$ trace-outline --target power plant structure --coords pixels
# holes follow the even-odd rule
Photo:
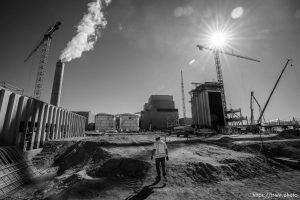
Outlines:
[[[45,141],[63,138],[82,136],[85,125],[85,117],[79,115],[58,107],[36,99],[15,93],[4,88],[0,87],[0,146],[9,146],[13,145],[17,146],[24,151],[29,151],[43,147]]]
[[[167,129],[171,127],[173,127],[179,124],[178,121],[178,109],[175,108],[175,104],[173,100],[173,96],[169,95],[151,95],[147,103],[144,104],[144,109],[141,113],[141,129],[144,130],[158,130]]]
[[[211,177],[216,181],[208,183],[213,184],[224,179],[233,178],[231,171],[238,176],[241,167],[249,171],[260,167],[262,173],[252,173],[260,178],[271,171],[264,165],[277,162],[278,157],[262,160],[263,153],[269,156],[263,146],[263,140],[260,134],[261,145],[259,155],[251,155],[250,150],[244,158],[242,152],[236,152],[244,147],[250,149],[250,145],[245,142],[246,137],[225,139],[225,137],[216,138],[213,149],[207,144],[200,149],[196,142],[201,142],[197,136],[213,135],[220,130],[229,130],[235,126],[242,125],[246,118],[242,116],[241,108],[236,109],[228,108],[226,101],[220,58],[220,54],[228,55],[257,62],[261,62],[259,60],[218,49],[197,45],[200,50],[207,50],[213,52],[217,76],[217,82],[192,83],[196,87],[189,92],[191,99],[191,119],[186,116],[185,98],[183,73],[181,69],[181,94],[183,118],[180,118],[172,95],[151,95],[139,115],[130,113],[116,114],[99,113],[94,115],[89,111],[69,111],[61,107],[61,100],[65,63],[79,57],[83,51],[92,49],[97,39],[97,28],[104,28],[107,22],[101,12],[102,7],[101,0],[89,3],[89,13],[84,15],[83,21],[80,22],[77,30],[84,29],[89,31],[85,32],[77,31],[79,36],[69,42],[61,57],[56,63],[50,102],[41,101],[41,95],[52,37],[55,31],[59,29],[61,22],[59,21],[49,27],[25,60],[24,63],[36,52],[41,48],[41,55],[37,73],[33,98],[23,95],[24,90],[0,82],[0,199],[25,183],[33,180],[35,174],[39,175],[39,180],[45,180],[42,187],[35,187],[28,192],[36,198],[49,199],[72,198],[78,194],[86,196],[85,192],[100,197],[111,193],[111,191],[90,187],[100,179],[102,184],[117,185],[122,197],[129,194],[123,187],[135,193],[126,199],[138,198],[144,189],[137,193],[135,188],[126,185],[141,186],[154,177],[147,172],[152,170],[152,165],[145,159],[149,149],[147,146],[153,144],[154,140],[158,135],[164,138],[164,142],[173,143],[170,149],[169,175],[174,178],[178,172],[180,180],[189,183],[182,191],[207,182],[206,172],[210,173],[217,170],[216,176]],[[251,121],[246,133],[254,133],[256,127],[259,134],[263,130],[281,127],[286,130],[290,127],[300,129],[299,120],[282,121],[278,120],[262,124],[263,115],[276,88],[287,66],[292,60],[288,59],[274,86],[262,110],[252,91],[250,103]],[[254,113],[253,106],[254,100],[260,108],[258,121],[254,121]],[[228,149],[233,145],[224,146],[227,141],[241,142],[238,149],[234,148]],[[161,156],[159,146],[153,145],[157,151],[155,155]],[[198,170],[201,165],[208,166],[209,170]],[[177,183],[166,189],[174,190],[175,186],[183,186]],[[150,131],[149,135],[136,133],[140,131]],[[90,25],[82,29],[82,24],[86,24],[87,18]],[[90,49],[79,43],[84,40]],[[256,138],[251,145],[258,147]],[[285,168],[277,163],[276,167],[281,170]],[[183,132],[186,139],[178,138]],[[283,142],[287,143],[288,139],[284,138]],[[176,157],[174,163],[171,156]],[[162,193],[155,197],[163,197]],[[216,143],[222,143],[219,148]],[[165,157],[168,161],[168,151]],[[212,141],[210,137],[205,141]],[[249,162],[242,161],[249,158]],[[234,162],[240,165],[233,166]],[[268,139],[274,140],[273,136]],[[229,153],[232,158],[228,159]],[[258,163],[263,165],[254,166]],[[188,138],[191,133],[193,137]],[[85,136],[94,136],[89,138]],[[221,153],[226,150],[225,154]]]
[[[218,82],[205,82],[196,86],[196,88],[190,91],[191,98],[192,120],[192,124],[197,128],[221,128],[225,126],[225,112],[222,103],[221,89],[222,85]]]
[[[50,103],[53,105],[60,107],[60,102],[63,79],[64,71],[65,64],[60,60],[58,60],[56,64],[55,74],[54,77],[52,90]]]
[[[63,108],[59,107],[62,86],[64,65],[60,60],[57,62],[51,98],[51,104],[42,101],[37,98],[29,97],[22,94],[19,89],[4,84],[5,88],[0,86],[0,168],[1,180],[6,180],[0,183],[0,197],[10,191],[15,189],[30,179],[33,173],[31,167],[32,164],[30,159],[39,153],[43,148],[47,141],[84,136],[86,121],[85,117],[69,111]],[[6,154],[5,158],[1,156]]]
[[[228,122],[231,122],[235,123],[237,122],[234,122],[234,118],[229,119],[230,117],[235,115],[235,113],[230,113],[230,110],[227,109],[227,106],[225,94],[224,85],[222,72],[220,58],[219,53],[232,56],[248,60],[258,62],[260,62],[260,60],[259,60],[245,56],[239,55],[232,52],[228,52],[220,49],[218,48],[212,48],[206,47],[202,45],[198,45],[196,46],[200,49],[198,50],[204,50],[212,51],[214,55],[216,70],[217,74],[217,78],[218,82],[221,87],[218,89],[221,91],[222,103],[223,109],[225,113],[225,123],[227,126]],[[243,123],[240,120],[241,118],[242,120],[245,119],[242,116],[237,123]],[[229,115],[226,114],[228,113]]]
[[[241,108],[233,109],[234,108],[229,108],[226,112],[227,120],[228,124],[229,122],[231,126],[234,127],[242,125],[246,125],[244,123],[245,121],[248,125],[248,119],[242,115]]]

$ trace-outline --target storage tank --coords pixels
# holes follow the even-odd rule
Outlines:
[[[125,132],[138,132],[139,130],[139,117],[138,115],[126,113],[127,114],[123,114],[119,115],[119,127],[120,131]]]
[[[191,96],[192,118],[192,123],[199,128],[219,128],[225,126],[225,115],[224,110],[222,104],[221,89],[221,85],[217,82],[206,82],[201,84],[194,89],[190,92]]]
[[[95,116],[95,130],[104,131],[111,130],[115,130],[116,128],[115,118],[114,115],[110,114],[102,113],[100,113]]]

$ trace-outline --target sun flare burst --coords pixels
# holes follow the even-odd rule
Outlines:
[[[226,32],[216,32],[212,33],[210,37],[210,41],[209,41],[214,47],[219,49],[223,47],[224,46],[226,46],[228,38]]]

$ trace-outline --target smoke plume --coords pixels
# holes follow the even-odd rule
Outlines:
[[[82,57],[82,52],[92,50],[96,41],[100,35],[100,30],[106,27],[107,22],[103,14],[102,10],[106,5],[107,7],[112,0],[97,0],[88,4],[88,13],[84,15],[82,19],[77,27],[77,33],[67,45],[67,46],[62,52],[60,58],[63,62],[68,62],[76,58]]]

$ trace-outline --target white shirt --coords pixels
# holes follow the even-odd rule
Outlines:
[[[160,140],[159,141],[155,141],[153,145],[153,149],[155,149],[156,150],[154,156],[154,158],[166,157],[167,156],[166,153],[167,147],[166,143]]]

